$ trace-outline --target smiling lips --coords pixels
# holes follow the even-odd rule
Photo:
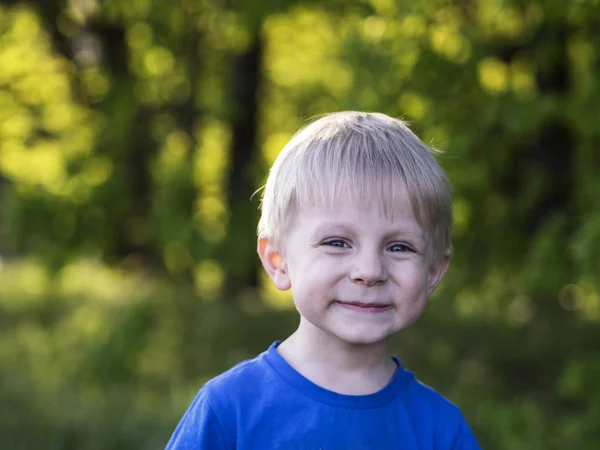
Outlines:
[[[336,303],[342,307],[353,311],[373,313],[377,313],[386,311],[390,309],[391,305],[387,304],[377,303],[351,302],[336,301]]]

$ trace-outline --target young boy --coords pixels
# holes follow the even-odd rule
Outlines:
[[[281,152],[271,170],[262,198],[262,216],[259,223],[258,253],[265,269],[278,289],[291,289],[300,318],[298,329],[283,342],[275,342],[262,355],[238,365],[205,384],[181,420],[166,449],[308,450],[335,449],[471,450],[480,448],[458,408],[428,387],[419,383],[397,358],[388,355],[387,339],[412,325],[422,313],[428,299],[448,269],[451,251],[451,196],[447,178],[435,160],[432,151],[413,134],[403,122],[378,113],[344,112],[324,116],[297,133]]]

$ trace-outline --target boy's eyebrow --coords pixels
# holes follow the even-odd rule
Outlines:
[[[424,234],[422,230],[416,230],[412,227],[404,229],[392,230],[384,235],[384,240],[388,240],[396,238],[405,237],[410,237],[418,240],[420,242],[412,242],[415,244],[425,244],[425,238]]]
[[[314,236],[320,235],[325,233],[329,233],[335,231],[341,231],[350,233],[354,232],[353,228],[344,223],[341,223],[332,221],[323,223],[316,227],[313,233]]]
[[[345,223],[332,221],[320,224],[313,232],[314,237],[324,234],[338,231],[352,234],[356,232],[352,226]],[[416,229],[412,226],[406,226],[406,228],[401,225],[401,228],[391,229],[384,234],[384,239],[389,239],[399,235],[410,235],[422,240],[424,239],[424,233],[420,228]]]

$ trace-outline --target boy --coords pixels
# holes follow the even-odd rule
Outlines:
[[[451,199],[448,181],[429,149],[400,121],[378,113],[344,112],[324,116],[297,133],[281,152],[271,170],[263,194],[257,253],[277,289],[290,290],[301,319],[297,330],[283,342],[277,342],[255,359],[243,362],[207,383],[199,392],[169,441],[166,449],[234,449],[240,450],[296,449],[300,450],[335,449],[471,450],[480,449],[458,408],[418,381],[386,350],[387,339],[412,325],[420,317],[428,299],[449,267],[451,248]]]

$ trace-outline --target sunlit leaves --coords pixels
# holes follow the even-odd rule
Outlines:
[[[370,0],[370,2],[378,13],[388,16],[395,16],[398,11],[398,6],[396,1],[392,0]]]
[[[204,298],[214,301],[221,292],[225,278],[223,269],[219,264],[212,260],[206,259],[199,263],[194,270],[196,288],[199,294]]]
[[[151,0],[132,0],[125,3],[118,0],[105,0],[102,5],[104,14],[111,19],[116,21],[120,20],[131,21],[143,19],[147,17],[150,12],[153,5]]]
[[[328,90],[340,95],[347,93],[352,81],[351,74],[342,62],[335,57],[339,55],[339,41],[335,32],[336,25],[330,16],[323,12],[300,9],[293,15],[284,15],[270,17],[265,24],[265,31],[267,38],[266,71],[269,77],[278,85],[298,89],[304,87],[324,85]]]
[[[387,26],[386,20],[381,17],[375,16],[370,16],[363,21],[363,27],[364,35],[366,39],[375,43],[380,41],[386,31]]]
[[[461,27],[463,20],[462,13],[456,8],[445,8],[436,14],[436,22],[430,26],[429,33],[431,48],[436,52],[451,61],[460,64],[465,63],[469,58],[471,54],[471,43],[463,33]]]
[[[149,77],[165,75],[169,74],[174,69],[174,59],[172,53],[164,47],[157,46],[146,50],[143,56],[143,71],[142,73]]]
[[[127,42],[129,46],[132,50],[144,49],[149,47],[152,41],[153,31],[150,25],[144,22],[136,22],[127,28],[126,36]]]
[[[15,8],[2,16],[2,27],[5,31],[0,34],[0,65],[4,68],[0,73],[0,84],[4,89],[0,96],[0,170],[18,185],[30,186],[40,185],[57,196],[72,196],[77,186],[86,189],[77,180],[77,175],[70,173],[68,166],[79,158],[90,154],[96,125],[93,113],[74,100],[71,84],[72,70],[67,62],[53,54],[49,41],[34,11],[24,8]]]
[[[135,89],[137,95],[142,104],[155,105],[161,105],[167,103],[179,103],[187,99],[191,92],[191,86],[184,67],[181,63],[178,64],[171,50],[158,44],[144,48],[138,48],[133,51],[132,58],[132,70],[139,77]]]
[[[228,154],[227,149],[231,138],[230,131],[226,125],[219,121],[214,120],[201,123],[196,132],[197,134],[198,148],[196,153],[195,168],[195,179],[197,184],[206,192],[217,192],[223,190],[225,181],[225,173],[228,163]]]
[[[3,262],[0,263],[0,298],[5,299],[15,299],[11,302],[6,301],[2,303],[2,310],[11,312],[38,306],[44,301],[44,296],[48,289],[51,283],[44,266],[38,262],[25,260],[18,263],[9,265]]]
[[[82,86],[85,90],[86,94],[90,101],[95,103],[101,101],[106,95],[109,92],[111,85],[109,78],[104,72],[96,68],[91,68],[83,71],[81,77]]]
[[[572,38],[568,44],[568,48],[569,56],[571,60],[573,69],[574,85],[574,89],[583,93],[587,93],[592,86],[595,77],[594,64],[598,57],[598,50],[594,46],[593,42],[580,35]]]
[[[221,51],[231,51],[234,53],[238,53],[247,49],[251,42],[251,32],[243,22],[241,17],[237,13],[229,11],[215,11],[214,15],[208,19],[207,30],[207,39],[209,44],[214,50]]]
[[[535,79],[535,73],[534,69],[529,61],[516,59],[511,62],[510,69],[511,86],[514,92],[521,98],[531,98],[537,94],[537,83]]]
[[[409,116],[418,120],[423,118],[428,112],[431,106],[431,102],[426,98],[413,92],[407,91],[401,95],[398,101],[398,105],[399,109],[406,112]]]
[[[197,131],[198,148],[196,150],[196,158],[194,162],[194,177],[200,192],[195,204],[193,219],[195,224],[208,242],[218,242],[223,239],[226,228],[227,213],[225,203],[225,185],[226,169],[228,162],[227,148],[230,141],[230,131],[223,123],[216,121],[208,121],[201,124]]]
[[[479,64],[478,67],[479,80],[483,87],[491,93],[497,94],[505,92],[508,86],[508,67],[501,61],[495,58],[488,58],[483,59]]]
[[[414,13],[402,17],[399,21],[399,30],[401,35],[405,36],[409,38],[422,36],[427,30],[426,18],[419,14],[414,14]]]
[[[58,143],[47,140],[40,140],[33,149],[29,149],[22,145],[14,145],[6,144],[2,146],[2,150],[1,167],[4,173],[18,181],[28,184],[38,184],[42,185],[58,194],[62,192],[61,188],[67,181],[67,173],[66,173],[61,149]]]
[[[517,4],[511,5],[512,2],[504,2],[500,0],[494,0],[492,1],[483,1],[477,2],[476,8],[478,21],[481,27],[481,32],[485,35],[491,38],[500,38],[510,40],[517,40],[522,39],[531,34],[544,18],[544,11],[538,3],[532,2],[525,6],[521,6]]]
[[[263,147],[263,154],[265,159],[269,165],[272,165],[276,158],[286,144],[287,144],[294,134],[282,132],[277,133],[271,133],[266,140]]]

